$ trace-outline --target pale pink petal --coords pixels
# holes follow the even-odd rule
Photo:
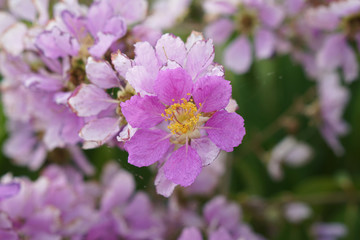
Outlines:
[[[165,64],[168,60],[172,60],[177,62],[178,63],[183,66],[186,56],[186,51],[184,42],[179,38],[167,33],[162,36],[157,42],[155,49],[156,49],[156,53],[158,57],[162,64]]]
[[[345,41],[344,36],[341,34],[337,34],[328,37],[325,42],[319,50],[316,57],[316,62],[319,67],[324,70],[333,70],[341,65],[341,57],[343,53],[344,45],[346,44]]]
[[[132,127],[128,124],[126,124],[124,128],[123,128],[119,134],[119,136],[117,136],[117,141],[121,142],[125,142],[131,139],[134,134],[136,133],[137,129]]]
[[[221,44],[225,42],[230,36],[234,29],[234,25],[232,21],[230,19],[226,18],[222,18],[216,21],[215,21],[207,26],[204,30],[206,37],[213,39],[214,44]]]
[[[223,110],[218,112],[217,112],[206,122],[205,127],[210,139],[220,148],[225,151],[229,152],[233,151],[233,148],[241,144],[243,138],[245,134],[244,122],[243,118],[239,115],[235,113],[229,113]]]
[[[265,59],[270,57],[273,53],[275,49],[275,37],[272,32],[269,31],[264,29],[261,29],[257,31],[255,37],[255,52],[258,59]]]
[[[119,80],[116,75],[114,71],[108,62],[104,61],[97,61],[95,60],[91,57],[89,57],[87,61],[86,68],[86,72],[88,77],[90,81],[99,87],[106,89],[116,87],[120,86],[119,85]]]
[[[186,67],[187,72],[191,75],[192,79],[196,79],[209,65],[213,62],[215,53],[214,51],[214,47],[211,39],[207,40],[209,41],[197,41],[190,49],[187,54]]]
[[[164,165],[164,171],[166,178],[170,180],[175,183],[185,187],[191,185],[199,174],[201,170],[202,166],[202,162],[197,152],[190,146],[185,145],[180,148],[171,154],[171,155]]]
[[[154,48],[147,42],[139,42],[134,45],[135,49],[135,53],[136,55],[134,60],[137,66],[138,65],[144,66],[148,73],[152,78],[156,78],[158,72],[160,68],[160,64],[158,61]]]
[[[199,79],[195,84],[194,89],[192,95],[195,102],[201,112],[211,112],[225,108],[228,104],[231,96],[232,89],[229,81],[225,80],[223,77],[213,76],[206,76]]]
[[[89,48],[89,53],[93,56],[97,58],[101,58],[105,53],[114,41],[118,40],[117,39],[113,34],[109,34],[101,32],[99,32],[96,36],[96,40],[93,46]]]
[[[210,164],[216,159],[220,152],[220,149],[207,137],[201,137],[203,138],[193,139],[191,141],[191,145],[196,151],[199,155],[202,161],[202,166],[206,166]]]
[[[117,72],[124,78],[125,78],[127,72],[132,66],[133,65],[132,60],[131,60],[124,54],[119,51],[115,53],[114,53],[111,55],[112,63],[114,66]]]
[[[124,0],[109,0],[110,4],[114,10],[114,13],[120,15],[125,18],[126,22],[130,24],[143,20],[146,16],[148,5],[147,1],[143,0],[130,0],[132,1]]]
[[[82,84],[77,88],[69,99],[68,103],[74,113],[75,112],[78,116],[86,117],[97,115],[97,114],[113,105],[113,99],[109,97],[109,95],[102,89],[92,84],[86,85],[88,84]]]
[[[15,23],[9,28],[4,32],[0,39],[0,45],[4,50],[13,55],[19,55],[24,49],[24,38],[27,31],[27,28],[25,24],[21,23]]]
[[[121,110],[127,121],[132,127],[139,128],[149,128],[155,126],[165,119],[160,115],[165,112],[165,105],[161,104],[156,96],[146,96],[142,97],[135,95],[129,100],[125,102],[121,103]]]
[[[155,78],[152,78],[145,68],[146,67],[140,66],[135,66],[133,67],[127,71],[126,75],[126,79],[129,83],[135,90],[137,92],[141,94],[141,95],[152,94],[154,91],[154,86]]]
[[[190,35],[190,37],[189,35],[185,44],[185,46],[187,51],[191,49],[190,48],[198,41],[201,41],[205,40],[205,39],[202,33],[201,32],[193,31],[192,31]]]
[[[16,20],[13,15],[12,15],[7,12],[0,11],[0,23],[1,21],[0,28],[0,35],[7,29],[16,22]]]
[[[139,167],[148,166],[162,159],[171,146],[169,139],[167,137],[168,133],[164,131],[160,130],[139,129],[130,140],[125,143],[125,149],[129,152],[128,162],[131,164]]]
[[[158,77],[155,83],[154,90],[158,97],[161,102],[165,104],[170,105],[175,102],[179,102],[183,98],[189,100],[190,96],[187,94],[189,93],[191,94],[193,86],[193,82],[190,75],[182,68],[175,69],[169,69],[159,72]]]
[[[163,197],[168,197],[172,194],[174,190],[177,185],[171,181],[167,179],[164,173],[163,167],[161,167],[158,171],[158,173],[155,179],[156,192],[159,194],[165,196]]]
[[[12,14],[18,18],[33,22],[34,20],[35,22],[36,14],[37,14],[36,9],[32,0],[9,0],[8,3],[9,9]]]
[[[249,41],[246,37],[242,36],[241,36],[236,39],[225,49],[224,54],[224,65],[234,72],[239,74],[247,72],[252,62],[252,55],[251,46]]]
[[[79,134],[79,136],[85,140],[86,141],[96,142],[100,145],[104,144],[105,142],[114,136],[118,133],[120,129],[119,125],[120,123],[119,119],[115,118],[99,118],[101,119],[96,119],[89,122],[82,128]]]

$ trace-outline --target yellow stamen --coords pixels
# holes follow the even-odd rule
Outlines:
[[[193,101],[188,101],[184,98],[181,99],[182,103],[175,103],[168,107],[165,111],[166,117],[165,115],[166,120],[172,121],[171,122],[168,126],[168,128],[172,133],[173,134],[177,134],[179,135],[186,134],[193,131],[195,128],[199,120],[200,115],[197,111],[197,108]]]

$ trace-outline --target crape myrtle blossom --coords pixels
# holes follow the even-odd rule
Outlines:
[[[209,24],[205,29],[205,35],[213,39],[215,44],[222,44],[227,42],[234,32],[238,34],[235,39],[230,42],[224,51],[224,65],[237,74],[244,73],[248,71],[253,61],[253,50],[257,59],[266,59],[272,56],[275,50],[276,38],[276,30],[282,22],[284,15],[282,9],[271,0],[259,0],[255,1],[249,0],[206,0],[203,5],[205,12],[210,20]],[[252,44],[250,39],[254,39]]]
[[[2,179],[0,187],[2,194],[6,189],[7,195],[0,202],[0,239],[15,240],[26,238],[32,240],[72,239],[76,240],[85,239],[117,239],[121,238],[134,240],[147,239],[162,239],[164,226],[154,209],[147,195],[141,192],[135,192],[135,185],[134,180],[130,174],[122,170],[115,164],[111,163],[105,166],[100,182],[90,181],[85,183],[82,174],[69,167],[62,167],[51,165],[44,169],[39,178],[34,181],[24,178],[14,178],[6,174]],[[17,189],[18,193],[10,198],[10,194],[15,194]],[[9,187],[15,188],[11,193]]]
[[[214,53],[212,40],[205,41],[200,34],[193,32],[185,44],[180,38],[167,34],[161,37],[154,48],[146,42],[135,44],[136,57],[133,62],[122,55],[114,56],[115,68],[128,64],[126,78],[139,94],[132,97],[128,101],[121,103],[121,110],[130,126],[137,129],[134,135],[123,145],[129,154],[128,162],[138,167],[147,166],[158,162],[160,167],[156,182],[158,193],[169,197],[176,184],[187,186],[191,185],[199,174],[203,166],[209,165],[216,157],[221,149],[228,152],[240,144],[245,133],[243,118],[234,112],[228,112],[225,108],[230,104],[231,86],[229,82],[224,79],[222,69],[217,65],[213,63]]]
[[[253,231],[246,223],[242,222],[241,215],[241,208],[234,203],[228,203],[224,196],[217,196],[210,201],[204,206],[203,211],[203,224],[201,227],[205,233],[206,239],[212,240],[216,240],[220,239],[225,240],[236,240],[240,239],[253,240],[263,240],[263,237],[253,232]],[[203,239],[201,231],[199,227],[192,226],[188,226],[183,230],[181,234],[178,238],[178,240],[201,240]]]
[[[120,130],[126,135],[130,131],[126,124],[121,112],[120,103],[129,99],[135,94],[133,88],[120,79],[109,63],[101,60],[97,61],[91,57],[89,57],[86,66],[86,72],[91,84],[86,84],[84,83],[77,87],[68,100],[68,103],[71,109],[80,117],[87,117],[86,123],[80,130],[79,135],[84,141],[83,148],[87,149],[97,147],[112,140],[115,135],[118,135]],[[115,95],[114,97],[106,92],[107,89],[114,89]]]
[[[86,235],[86,240],[111,239],[127,239],[132,240],[149,239],[163,239],[164,230],[165,230],[161,217],[163,217],[153,207],[147,194],[140,191],[135,193],[135,181],[131,174],[125,171],[120,169],[116,163],[110,161],[104,168],[101,177],[100,188],[96,195],[100,202],[98,212],[99,216],[95,224],[93,224]]]
[[[106,0],[104,1],[95,1],[83,15],[80,11],[75,11],[70,8],[64,9],[60,8],[61,10],[56,23],[50,23],[48,27],[49,30],[42,33],[37,37],[36,43],[39,49],[44,52],[45,56],[52,58],[71,56],[85,55],[85,59],[89,54],[94,57],[101,58],[114,42],[125,35],[127,31],[127,23],[133,23],[140,20],[145,17],[147,6],[147,2],[143,0],[130,1],[132,3],[126,3],[126,1],[120,1]]]
[[[271,177],[275,180],[281,180],[283,177],[282,164],[285,164],[289,166],[296,167],[301,166],[307,163],[313,156],[313,149],[309,145],[304,142],[298,140],[292,136],[287,136],[274,147],[271,151],[270,159],[268,161],[268,166],[267,164],[268,171]]]

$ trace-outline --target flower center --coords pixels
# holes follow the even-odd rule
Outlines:
[[[192,99],[188,102],[185,98],[181,98],[182,103],[175,103],[170,106],[165,110],[165,114],[162,114],[166,121],[170,121],[170,123],[167,128],[174,134],[180,135],[189,133],[194,131],[201,115],[197,112],[197,108]]]
[[[245,34],[249,34],[253,33],[256,28],[258,24],[258,18],[256,12],[252,10],[248,9],[247,10],[241,9],[237,16],[234,18],[236,18],[237,28],[239,32]]]

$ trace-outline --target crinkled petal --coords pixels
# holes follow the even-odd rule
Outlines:
[[[43,33],[39,34],[36,40],[36,46],[48,57],[54,59],[60,57],[64,57],[68,55],[75,56],[78,52],[80,48],[78,41],[74,38],[68,33],[62,32],[55,26],[51,31],[44,31]]]
[[[183,98],[189,100],[190,97],[188,93],[192,94],[193,82],[191,77],[184,69],[180,68],[170,69],[164,70],[159,72],[158,77],[155,82],[154,90],[160,101],[165,104],[170,105],[175,102],[179,102]]]
[[[128,162],[133,165],[140,167],[144,166],[148,166],[162,159],[171,146],[171,144],[167,135],[169,135],[165,131],[159,130],[139,129],[130,140],[126,142],[124,147],[129,152]]]
[[[113,10],[107,1],[98,1],[94,3],[93,3],[89,9],[87,15],[87,29],[89,30],[93,37],[97,36],[97,33],[102,32],[107,22],[113,15]]]
[[[68,103],[74,113],[75,112],[78,116],[84,117],[93,116],[108,108],[114,104],[112,98],[110,98],[108,94],[102,89],[92,84],[86,85],[88,84],[82,84],[77,88],[69,99]]]
[[[74,15],[74,14],[67,10],[65,10],[61,12],[61,17],[64,23],[68,30],[76,39],[80,40],[84,38],[88,33],[86,25],[86,19],[82,17],[78,17]]]
[[[245,134],[244,122],[243,118],[239,115],[235,113],[229,113],[224,110],[217,112],[206,122],[205,127],[210,139],[220,148],[225,151],[229,152],[233,151],[233,148],[241,144],[243,138]]]
[[[161,115],[165,110],[165,105],[161,104],[156,96],[146,96],[142,97],[135,95],[129,100],[125,102],[121,103],[121,110],[127,121],[132,127],[139,128],[149,128],[155,126],[165,119]]]
[[[195,102],[199,109],[201,109],[201,112],[212,112],[218,110],[224,109],[228,105],[231,95],[232,88],[231,87],[230,82],[226,80],[222,77],[214,76],[206,76],[199,79],[195,84],[194,89],[192,95]]]
[[[112,63],[114,66],[116,71],[124,78],[125,78],[127,71],[131,68],[133,64],[131,60],[124,54],[119,51],[115,53],[114,53],[111,55]]]
[[[324,43],[317,53],[316,62],[319,67],[324,70],[333,70],[341,65],[341,57],[343,53],[344,45],[346,44],[343,35],[339,34],[329,36]]]
[[[13,55],[19,55],[24,49],[24,38],[27,31],[27,28],[25,24],[21,23],[15,23],[9,28],[4,32],[0,39],[0,45],[2,45],[3,49],[12,54]]]
[[[165,64],[168,60],[172,60],[177,62],[178,63],[183,66],[186,56],[186,51],[184,42],[178,37],[172,35],[167,33],[162,36],[157,42],[156,47],[155,45],[156,53],[157,55],[162,64]]]
[[[259,59],[265,59],[270,57],[273,53],[275,49],[275,37],[272,32],[269,31],[265,29],[261,29],[256,32],[255,41],[255,49],[256,57]]]
[[[115,118],[99,118],[101,119],[96,119],[89,122],[82,128],[79,134],[81,138],[82,138],[86,141],[90,141],[99,143],[99,145],[103,144],[104,143],[109,139],[114,136],[118,133],[120,129],[119,126],[119,119]]]
[[[252,55],[251,46],[249,41],[246,37],[242,36],[236,39],[225,49],[224,54],[224,65],[234,72],[239,74],[247,72],[252,62]]]
[[[164,165],[164,171],[166,178],[170,180],[175,183],[185,187],[190,185],[194,182],[196,178],[200,173],[202,166],[202,162],[197,152],[190,146],[185,145],[180,148],[171,154],[171,155]]]
[[[191,141],[191,145],[196,151],[200,157],[202,161],[202,166],[206,166],[212,163],[218,156],[220,152],[220,149],[207,137],[201,137],[203,138],[193,139]]]
[[[206,36],[213,39],[215,45],[216,44],[221,44],[225,42],[230,36],[234,29],[234,25],[232,21],[230,19],[226,18],[222,18],[216,21],[215,21],[207,26],[204,31]]]
[[[155,179],[156,192],[159,194],[164,196],[165,197],[170,197],[174,190],[177,185],[171,181],[167,179],[164,173],[163,167],[161,167],[158,171],[158,173]]]
[[[148,73],[145,67],[141,66],[135,66],[133,67],[127,71],[126,75],[126,79],[129,83],[135,90],[137,92],[141,94],[141,95],[152,94],[154,91],[154,86],[155,78],[152,78]]]
[[[186,50],[189,51],[194,44],[198,41],[204,41],[205,39],[202,33],[201,32],[193,31],[192,31],[190,35],[189,35],[185,44]]]
[[[97,61],[95,60],[91,57],[89,57],[86,66],[86,71],[87,75],[91,82],[100,87],[106,89],[116,87],[120,86],[119,85],[119,80],[116,75],[114,71],[108,62],[102,61]]]
[[[199,230],[197,228],[193,227],[188,227],[183,230],[178,240],[201,240],[203,239],[201,234]],[[221,239],[220,237],[219,239]]]
[[[196,79],[209,65],[213,62],[215,53],[214,51],[214,47],[211,39],[207,40],[209,41],[197,41],[189,50],[187,55],[186,64],[186,68],[187,72],[191,75],[192,79]]]
[[[160,67],[160,64],[156,56],[154,48],[147,42],[139,42],[134,45],[135,49],[135,53],[136,55],[134,60],[137,66],[138,65],[144,66],[148,73],[149,74],[150,74],[152,78],[156,78],[158,72]]]

